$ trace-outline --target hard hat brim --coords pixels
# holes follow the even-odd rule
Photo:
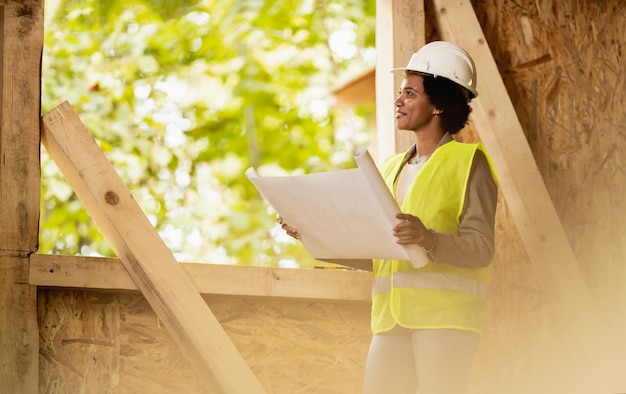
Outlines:
[[[435,78],[444,78],[454,83],[465,90],[469,96],[469,100],[475,98],[479,95],[477,91],[473,91],[464,86],[457,81],[442,75],[438,75],[409,68],[397,68],[390,70],[390,72],[397,75],[406,76],[406,72],[409,71],[417,73],[425,76],[429,76]]]

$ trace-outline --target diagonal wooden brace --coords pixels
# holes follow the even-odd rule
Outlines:
[[[599,386],[610,380],[604,361],[615,356],[606,352],[616,335],[605,325],[577,262],[562,225],[537,166],[521,125],[470,1],[433,0],[436,27],[442,39],[454,42],[468,51],[474,59],[479,76],[478,83],[479,96],[473,102],[473,119],[480,137],[490,154],[499,173],[500,185],[508,206],[547,299],[553,317],[560,328],[559,339],[568,349],[576,354],[576,367],[585,371],[571,381],[572,385],[590,384],[596,392],[604,391]],[[570,371],[571,376],[576,376],[576,372]]]
[[[264,393],[265,391],[177,261],[159,236],[110,163],[68,102],[64,102],[42,117],[42,142],[52,158],[58,166],[83,204],[121,260],[129,275],[167,328],[172,337],[187,357],[201,379],[205,381],[211,393]]]

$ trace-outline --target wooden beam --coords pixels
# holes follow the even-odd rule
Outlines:
[[[47,150],[62,172],[123,263],[130,276],[167,328],[170,334],[212,392],[221,393],[260,393],[265,391],[204,301],[147,218],[105,156],[69,104],[66,101],[42,117],[43,128],[42,140]]]
[[[579,375],[572,371],[572,376],[598,378],[597,384],[603,374],[599,369],[598,356],[607,356],[598,348],[600,339],[606,339],[607,332],[595,337],[604,326],[585,281],[534,159],[523,130],[470,1],[433,0],[436,26],[442,39],[454,42],[467,50],[475,61],[478,72],[478,97],[473,102],[473,119],[481,139],[491,156],[499,173],[500,185],[508,206],[547,299],[556,322],[561,328],[560,337],[583,355],[576,363],[585,371]],[[599,386],[593,386],[593,391],[600,392]]]
[[[14,393],[37,393],[38,386],[39,339],[37,321],[37,289],[28,284],[28,255],[37,249],[40,194],[39,137],[41,55],[43,44],[43,2],[31,0],[0,2],[0,317],[0,380],[3,391]]]
[[[193,283],[200,294],[211,295],[225,295],[294,298],[325,300],[371,302],[371,272],[336,269],[297,269],[197,263],[180,263],[181,268]],[[44,287],[57,287],[108,290],[138,291],[138,287],[132,279],[119,259],[113,258],[34,254],[30,256],[29,284]]]
[[[339,105],[344,107],[353,108],[368,102],[375,102],[375,76],[376,72],[374,66],[360,75],[351,80],[345,84],[333,90],[332,94]]]
[[[372,155],[377,162],[393,153],[407,149],[413,142],[413,133],[395,130],[394,101],[403,77],[391,73],[390,69],[406,66],[412,54],[425,44],[425,24],[424,5],[423,1],[407,0],[376,0],[376,45],[377,49],[376,78],[376,103],[377,137],[373,145]]]
[[[40,62],[43,45],[43,6],[41,1],[10,1],[5,4],[0,3],[0,16],[2,23],[0,30],[0,62],[2,70],[0,82],[2,110],[0,112],[0,121],[2,133],[0,137],[0,150],[2,154],[0,164],[0,215],[2,222],[0,229],[0,250],[27,251],[31,252],[37,249],[40,195],[39,136],[40,96]]]

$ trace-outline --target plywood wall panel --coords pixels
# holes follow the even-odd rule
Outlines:
[[[52,393],[69,392],[84,392],[88,386],[100,392],[139,393],[203,393],[203,388],[193,370],[145,299],[139,294],[105,293],[62,290],[41,290],[40,295],[40,325],[42,348],[40,379],[40,391]],[[224,296],[206,296],[206,301],[230,338],[267,391],[273,393],[360,393],[366,356],[371,336],[369,328],[369,303],[301,300],[262,297]],[[98,374],[92,367],[98,365]]]
[[[56,292],[50,291],[39,291],[38,307],[40,334],[40,392],[51,393],[94,393],[117,392],[119,381],[119,360],[120,346],[119,303],[114,295],[109,294],[80,291]]]
[[[582,273],[607,328],[623,333],[623,318],[626,314],[626,294],[624,284],[626,277],[626,223],[626,206],[621,197],[626,191],[626,179],[624,172],[626,121],[626,57],[626,3],[617,0],[597,1],[556,0],[536,1],[478,0],[472,2],[531,148],[533,155],[561,221]],[[547,310],[545,297],[506,209],[506,201],[501,201],[498,213],[497,254],[494,264],[494,280],[490,301],[490,324],[480,348],[474,383],[476,393],[493,393],[558,392],[565,382],[554,373],[554,367],[563,364],[559,357],[549,351],[559,335]],[[626,392],[626,382],[617,380],[613,392]],[[611,353],[625,353],[624,343],[615,343]],[[489,77],[479,75],[478,90],[482,79]],[[598,333],[589,332],[589,339]],[[598,349],[599,354],[608,350]]]
[[[616,300],[625,301],[623,285],[626,271],[622,262],[626,257],[623,250],[626,239],[626,206],[620,197],[626,190],[623,161],[626,150],[626,104],[626,6],[623,1],[527,1],[515,2],[491,0],[477,2],[476,9],[484,20],[485,34],[491,47],[496,49],[499,67],[526,133],[536,161],[582,269],[595,294],[608,293],[610,288]],[[616,308],[624,302],[610,302]],[[604,296],[600,304],[608,301]]]

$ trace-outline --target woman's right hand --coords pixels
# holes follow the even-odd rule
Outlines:
[[[277,221],[281,226],[281,227],[287,234],[288,235],[298,240],[299,236],[298,230],[290,226],[285,223],[283,218],[279,215],[277,217]]]

